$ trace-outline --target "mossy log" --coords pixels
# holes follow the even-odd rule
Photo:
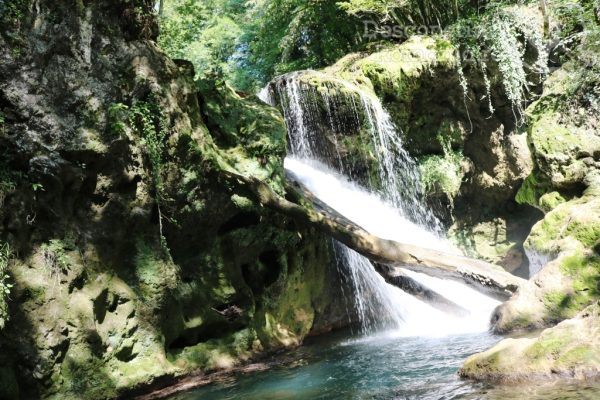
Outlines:
[[[247,177],[231,171],[223,171],[224,176],[230,181],[248,191],[264,206],[288,216],[300,223],[314,227],[331,236],[374,262],[396,266],[438,277],[462,281],[472,286],[477,290],[500,300],[506,300],[526,281],[507,272],[498,266],[477,260],[389,240],[375,236],[344,218],[328,212],[324,209],[316,210],[312,203],[295,188],[291,184],[287,185],[288,197],[293,198],[301,204],[295,203],[275,193],[268,184],[254,177]]]

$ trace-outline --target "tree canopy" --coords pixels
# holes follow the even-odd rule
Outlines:
[[[361,45],[362,25],[358,17],[344,12],[335,0],[168,0],[164,0],[164,7],[161,19],[160,45],[174,58],[184,58],[193,62],[200,76],[217,71],[223,74],[229,83],[240,90],[254,90],[275,75],[299,69],[321,67],[331,63]]]

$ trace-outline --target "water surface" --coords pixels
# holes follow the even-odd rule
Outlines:
[[[303,400],[322,399],[396,399],[409,400],[458,399],[481,399],[500,400],[509,399],[554,400],[600,400],[600,383],[569,383],[559,382],[541,385],[528,385],[490,386],[458,379],[457,372],[464,360],[471,354],[487,349],[503,338],[487,333],[458,335],[439,338],[399,337],[386,333],[362,339],[353,338],[347,334],[338,334],[312,339],[306,345],[290,352],[291,362],[264,371],[237,375],[217,383],[213,383],[190,392],[174,396],[170,400],[270,400],[293,399]]]
[[[354,338],[348,335],[338,334],[314,339],[304,346],[292,351],[291,355],[294,360],[291,364],[275,367],[270,370],[235,376],[223,382],[214,383],[186,394],[177,395],[173,400],[236,399],[388,399],[449,399],[477,391],[480,387],[459,380],[456,373],[463,360],[472,353],[483,350],[497,342],[500,338],[489,333],[462,335],[439,338],[408,337],[396,337],[392,334],[383,333],[369,338]]]

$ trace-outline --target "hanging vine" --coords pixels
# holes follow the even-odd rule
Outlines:
[[[498,70],[504,92],[511,105],[517,122],[523,118],[523,110],[528,98],[529,89],[533,84],[527,80],[530,73],[535,73],[545,76],[548,72],[547,62],[548,53],[545,47],[543,36],[543,26],[539,20],[523,14],[518,10],[494,8],[489,10],[486,14],[470,19],[466,19],[458,22],[451,31],[451,36],[461,49],[461,62],[457,70],[460,84],[466,99],[467,85],[462,64],[466,62],[476,63],[482,76],[485,87],[485,96],[490,113],[493,114],[495,110],[491,93],[491,82],[489,76],[489,61],[493,62]],[[537,57],[532,61],[527,59],[531,48]]]

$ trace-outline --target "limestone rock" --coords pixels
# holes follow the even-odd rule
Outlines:
[[[587,307],[573,318],[562,322],[554,327],[546,329],[536,338],[505,339],[492,348],[482,353],[476,354],[468,358],[459,372],[462,377],[488,381],[505,382],[512,382],[555,379],[559,378],[580,379],[592,379],[600,376],[600,337],[597,333],[600,328],[600,304],[596,303]]]

